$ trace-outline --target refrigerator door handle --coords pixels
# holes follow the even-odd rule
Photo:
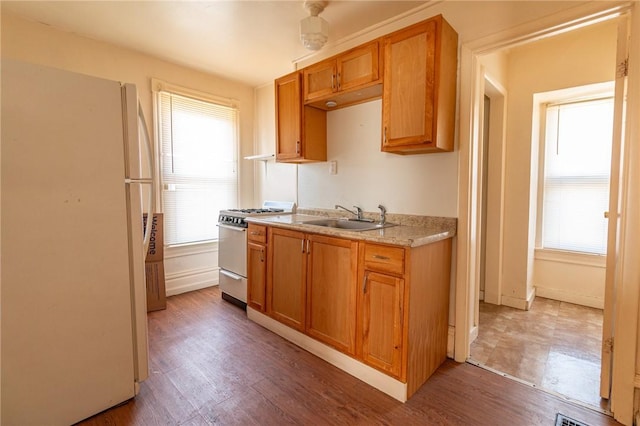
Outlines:
[[[152,152],[152,146],[148,131],[144,114],[140,102],[138,102],[138,117],[142,128],[145,141],[147,148],[147,157],[149,164],[149,168],[151,177],[150,181],[151,187],[149,195],[149,208],[148,221],[150,221],[153,213],[155,210],[156,195],[157,185],[155,177],[155,170]],[[144,253],[147,253],[150,241],[151,233],[151,226],[147,226],[145,230],[143,242],[144,246]]]

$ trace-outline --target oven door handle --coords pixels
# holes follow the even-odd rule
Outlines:
[[[239,227],[222,224],[217,224],[216,226],[227,229],[242,232],[246,232],[246,228]]]
[[[243,277],[237,274],[227,271],[223,269],[220,269],[219,272],[224,275],[235,280],[242,280]]]

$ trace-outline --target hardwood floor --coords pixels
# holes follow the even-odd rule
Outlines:
[[[599,397],[602,328],[603,314],[602,310],[544,298],[536,297],[529,311],[522,310],[480,302],[478,338],[471,344],[471,359],[480,364],[520,379],[546,390],[558,393],[572,399],[604,410],[608,409],[608,401]]]
[[[84,421],[82,425],[377,425],[554,425],[557,411],[593,426],[619,424],[607,416],[569,403],[559,398],[469,364],[459,364],[448,359],[407,403],[402,404],[248,320],[244,311],[222,300],[218,288],[214,287],[169,298],[166,310],[149,313],[150,376],[141,386],[141,391],[135,399]]]

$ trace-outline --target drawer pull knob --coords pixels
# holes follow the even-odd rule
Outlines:
[[[390,260],[390,258],[386,256],[378,255],[373,255],[373,258],[381,260]]]

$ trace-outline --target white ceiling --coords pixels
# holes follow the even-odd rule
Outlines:
[[[269,82],[293,69],[292,62],[311,53],[303,47],[299,39],[299,21],[308,15],[301,1],[275,1],[269,0],[253,1],[233,0],[201,1],[2,1],[2,11],[10,11],[25,18],[46,24],[59,29],[135,50],[188,67],[223,76],[255,86]],[[369,1],[359,0],[341,1],[331,0],[320,16],[330,23],[329,44],[383,21],[423,5],[428,1]]]

